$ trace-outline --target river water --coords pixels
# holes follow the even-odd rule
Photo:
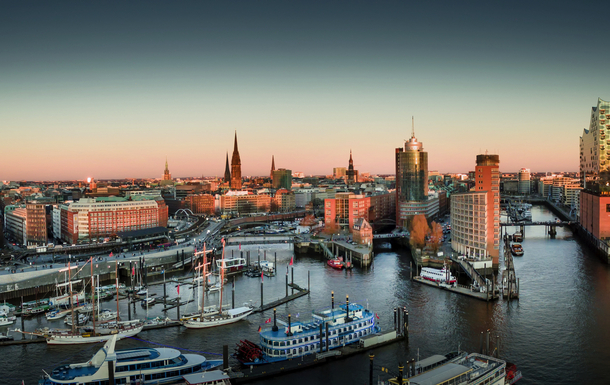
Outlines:
[[[307,288],[307,271],[311,278],[311,294],[276,308],[281,318],[289,314],[307,321],[311,310],[330,305],[330,293],[334,290],[336,301],[342,301],[348,293],[351,302],[366,304],[379,315],[382,328],[388,331],[393,325],[393,307],[406,306],[410,313],[410,343],[400,342],[375,350],[375,379],[386,379],[391,376],[382,372],[381,367],[389,368],[390,373],[397,373],[398,363],[415,358],[462,349],[471,352],[479,351],[480,332],[490,329],[492,336],[500,335],[500,357],[514,363],[524,373],[520,384],[606,384],[609,373],[606,364],[610,359],[610,269],[595,256],[592,250],[575,238],[570,230],[559,228],[555,240],[545,236],[543,227],[526,228],[524,243],[525,256],[515,258],[515,269],[520,282],[520,299],[509,302],[502,300],[488,303],[410,281],[408,250],[400,248],[377,248],[373,267],[366,269],[356,268],[350,272],[332,270],[317,254],[295,256],[294,263],[295,283]],[[49,371],[60,364],[83,362],[90,359],[99,346],[48,346],[43,344],[1,347],[0,384],[35,384],[43,370]],[[176,327],[142,332],[137,338],[155,343],[215,354],[222,353],[222,345],[228,344],[231,350],[241,338],[258,342],[257,329],[274,314],[271,310],[260,314],[253,314],[244,321],[217,329],[191,330]],[[363,354],[329,364],[258,382],[266,384],[368,384],[368,354]],[[264,279],[264,301],[268,302],[285,296],[285,272],[293,253],[285,248],[267,251],[268,260],[277,252],[278,276]],[[254,305],[260,304],[260,278],[236,277],[236,307],[251,300]],[[533,206],[533,220],[552,220],[555,216],[542,206]],[[118,341],[118,349],[146,345],[146,341],[130,340]],[[47,324],[43,316],[26,322],[26,331]],[[149,308],[148,317],[161,315],[161,304]],[[190,288],[182,284],[180,290],[183,300],[191,296]],[[218,303],[218,293],[206,297],[207,304]],[[138,317],[146,317],[146,311],[139,304],[135,306]],[[176,296],[176,284],[167,285],[168,295]],[[230,285],[223,302],[231,303]],[[102,306],[111,309],[116,308],[115,302],[106,302]],[[162,286],[155,286],[150,290],[162,295]],[[126,305],[121,304],[121,314],[127,314]],[[177,313],[173,309],[167,314],[174,319]],[[194,310],[194,303],[182,311]]]

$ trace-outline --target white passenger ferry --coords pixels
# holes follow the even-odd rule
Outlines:
[[[96,353],[92,359],[84,363],[63,365],[56,368],[49,374],[45,373],[44,378],[39,381],[39,385],[62,385],[66,384],[97,385],[109,384],[110,377],[114,378],[114,384],[164,384],[177,382],[182,380],[184,375],[195,373],[214,368],[222,364],[222,360],[208,360],[203,356],[195,354],[181,354],[178,350],[171,348],[139,348],[115,351],[116,337],[113,337]]]
[[[422,268],[420,275],[420,277],[434,282],[450,284],[457,282],[456,278],[452,275],[449,269],[444,265],[442,269],[428,268]]]

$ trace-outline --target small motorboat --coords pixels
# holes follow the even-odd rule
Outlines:
[[[327,265],[335,269],[341,270],[344,267],[343,262],[341,259],[337,258],[333,259],[331,259],[327,261]]]
[[[148,306],[154,305],[155,301],[155,298],[153,297],[147,297],[143,299],[142,298],[141,305],[145,307]]]
[[[510,247],[511,247],[511,253],[515,256],[523,256],[524,252],[524,251],[521,244],[519,243],[512,243]]]

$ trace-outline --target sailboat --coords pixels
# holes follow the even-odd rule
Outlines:
[[[134,336],[143,330],[143,323],[138,320],[128,321],[122,322],[118,320],[119,309],[118,304],[118,275],[116,275],[117,301],[117,321],[101,326],[96,327],[95,316],[92,320],[92,327],[86,327],[76,328],[75,321],[74,302],[70,300],[72,328],[71,330],[61,330],[44,328],[36,333],[30,333],[45,337],[48,345],[79,344],[92,343],[108,341],[112,336],[116,336],[117,340],[122,338]],[[91,295],[93,299],[95,287],[93,271],[93,261],[91,257],[90,261],[91,265]],[[77,267],[68,265],[67,270],[71,280],[71,269]],[[73,298],[72,285],[69,285],[70,293],[69,298]],[[92,301],[92,313],[95,314],[95,301]]]
[[[225,241],[223,237],[222,242],[223,247],[221,268],[220,271],[220,284],[221,282],[218,312],[207,315],[205,313],[205,305],[203,291],[201,298],[201,313],[198,318],[190,319],[184,322],[183,325],[190,329],[200,329],[207,328],[229,324],[242,320],[252,313],[253,309],[249,306],[245,306],[233,309],[222,311],[223,291],[222,286],[224,282],[224,275],[226,268],[225,263]],[[204,283],[207,278],[207,266],[208,264],[205,252],[205,245],[204,243],[203,265],[199,267],[204,270],[203,271],[202,275]]]

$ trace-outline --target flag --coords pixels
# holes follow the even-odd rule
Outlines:
[[[180,286],[178,283],[177,290],[178,296],[180,293]]]
[[[292,266],[293,264],[293,257],[292,255],[289,265]]]
[[[271,318],[270,318],[266,320],[265,323],[270,323],[271,322]]]
[[[111,252],[109,256],[109,257],[113,257],[113,253]]]
[[[377,313],[375,313],[375,317],[378,319],[380,319],[380,318]]]
[[[132,269],[132,276],[135,276],[135,266],[133,266]]]
[[[261,325],[260,327],[259,325],[258,332],[260,333],[262,329]]]
[[[264,275],[262,269],[261,272],[261,281],[264,281]]]
[[[239,243],[239,249],[241,252],[241,243]]]

